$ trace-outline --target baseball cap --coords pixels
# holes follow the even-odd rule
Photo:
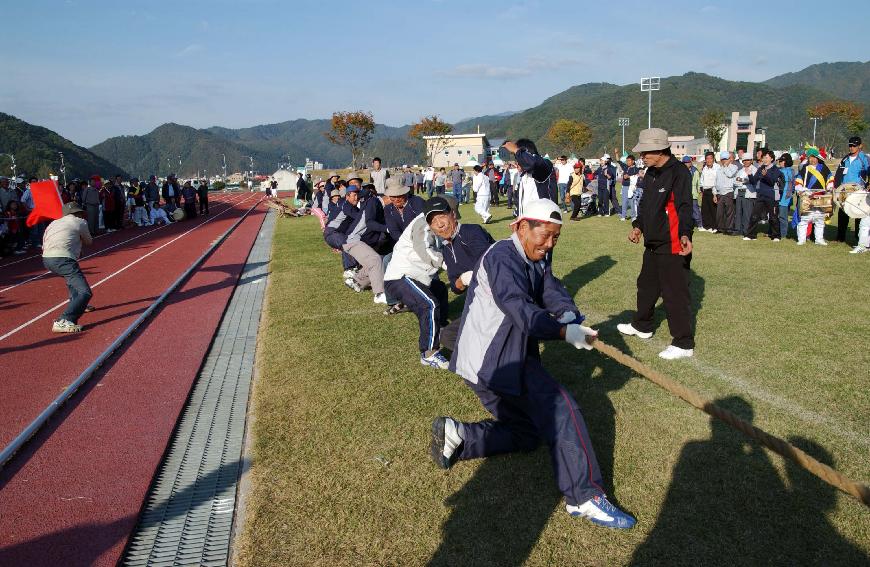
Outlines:
[[[742,161],[753,161],[753,157],[751,155],[747,154],[745,154],[742,158],[741,162]]]
[[[853,136],[849,138],[848,143],[850,145],[858,146],[862,144],[862,139],[858,136]]]
[[[348,185],[345,190],[346,193],[355,192],[359,192],[362,188],[361,186],[355,185]]]
[[[600,159],[602,160],[606,160],[611,159],[611,156],[608,154],[606,153],[602,155]]]
[[[729,159],[730,157],[730,152],[726,151],[722,151],[721,153],[720,151],[719,158],[722,159]]]
[[[532,220],[557,224],[563,224],[561,211],[558,205],[550,199],[537,199],[526,204],[523,209],[523,214],[516,219],[511,225],[516,225],[523,220]]]
[[[682,157],[682,163],[688,163],[692,162],[692,157],[687,155]]]
[[[72,214],[85,212],[84,210],[78,206],[78,205],[75,201],[71,201],[66,203],[62,206],[62,213],[64,216]]]
[[[450,212],[452,209],[448,201],[442,197],[434,197],[425,202],[423,211],[427,222],[430,222],[431,216],[438,214]]]

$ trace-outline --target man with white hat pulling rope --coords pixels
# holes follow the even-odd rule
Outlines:
[[[583,318],[567,291],[552,274],[550,258],[561,231],[562,215],[558,204],[548,198],[528,202],[515,224],[511,237],[493,244],[482,257],[470,282],[455,349],[449,367],[462,377],[494,419],[465,424],[446,416],[433,421],[430,454],[439,467],[447,469],[459,461],[512,452],[533,450],[542,439],[549,445],[557,486],[564,495],[568,512],[602,526],[625,529],[635,525],[635,519],[607,501],[599,468],[580,408],[570,393],[542,367],[539,350],[539,340],[564,340],[576,348],[589,350],[598,332],[581,325]]]

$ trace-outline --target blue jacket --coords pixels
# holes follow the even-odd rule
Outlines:
[[[750,183],[756,184],[757,190],[757,198],[766,201],[775,201],[775,185],[783,175],[780,169],[773,163],[763,175],[761,167],[755,174],[749,176]]]
[[[524,368],[527,357],[540,358],[539,340],[559,339],[562,325],[555,320],[566,312],[576,313],[578,322],[583,320],[568,292],[553,275],[550,262],[546,259],[538,263],[543,275],[537,279],[532,262],[528,260],[516,234],[509,238],[495,243],[485,252],[472,279],[463,312],[455,349],[450,364],[450,370],[472,383],[480,383],[491,390],[511,395],[520,395],[523,390]]]
[[[346,224],[343,224],[339,231],[347,235],[347,243],[361,241],[374,248],[378,246],[382,235],[388,231],[384,221],[384,210],[380,200],[375,196],[368,196],[363,203],[361,209],[351,208],[356,209],[355,217],[352,212],[347,212],[347,216],[353,216],[352,220]]]
[[[784,188],[781,192],[781,197],[779,203],[780,206],[790,206],[794,190],[795,173],[792,167],[784,167],[779,168],[783,175]]]
[[[521,148],[516,152],[515,157],[518,164],[524,173],[531,175],[535,182],[538,194],[538,198],[547,198],[558,204],[559,202],[559,194],[554,172],[554,168],[551,162],[538,155]]]
[[[476,224],[466,225],[460,224],[456,233],[450,242],[445,242],[443,254],[444,263],[446,264],[449,283],[452,290],[458,295],[466,290],[459,290],[455,285],[456,280],[465,272],[474,270],[480,258],[495,241],[491,235],[481,226]]]
[[[384,213],[386,229],[393,241],[397,242],[406,228],[423,210],[425,203],[424,199],[416,195],[410,195],[403,212],[400,212],[394,205],[390,204],[384,207]]]
[[[616,175],[616,167],[611,163],[606,166],[599,166],[595,173],[598,183],[599,190],[606,188],[608,191],[614,187]],[[610,180],[605,176],[608,171],[610,174]]]

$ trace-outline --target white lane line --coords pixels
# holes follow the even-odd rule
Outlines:
[[[35,254],[36,255],[29,256],[15,260],[9,262],[4,264],[0,265],[0,270],[13,265],[39,257],[41,255]],[[108,233],[102,233],[93,238],[96,240],[103,237],[108,236]],[[232,204],[229,200],[218,200],[215,204],[220,204],[225,203]],[[0,290],[0,292],[7,291],[5,290]],[[231,195],[235,197],[235,194]]]
[[[212,217],[207,221],[190,229],[151,251],[140,257],[90,286],[92,289],[111,279],[136,264],[162,249],[178,240],[193,231],[198,229],[232,209],[227,209]],[[0,341],[4,340],[23,329],[45,317],[69,302],[67,299],[8,332],[0,336]],[[238,204],[242,204],[251,197],[241,200]]]
[[[145,232],[113,245],[90,254],[79,259],[80,262],[98,255],[140,238],[144,236],[165,228],[172,225],[166,224]],[[51,273],[46,271],[23,281],[0,290],[0,294],[7,292],[20,286],[39,279]],[[232,208],[235,203],[229,202],[222,202],[223,204],[227,204],[228,208]],[[245,199],[240,199],[239,202],[240,202]],[[200,224],[205,224],[204,222]]]

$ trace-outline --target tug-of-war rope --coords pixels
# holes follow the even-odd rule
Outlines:
[[[717,406],[712,401],[661,373],[647,366],[636,359],[603,342],[599,339],[592,344],[595,349],[619,363],[633,370],[670,393],[675,395],[697,408],[720,420],[771,450],[793,461],[803,468],[839,490],[854,497],[870,508],[870,486],[854,481],[827,465],[820,462],[795,446],[754,426],[731,412]]]

